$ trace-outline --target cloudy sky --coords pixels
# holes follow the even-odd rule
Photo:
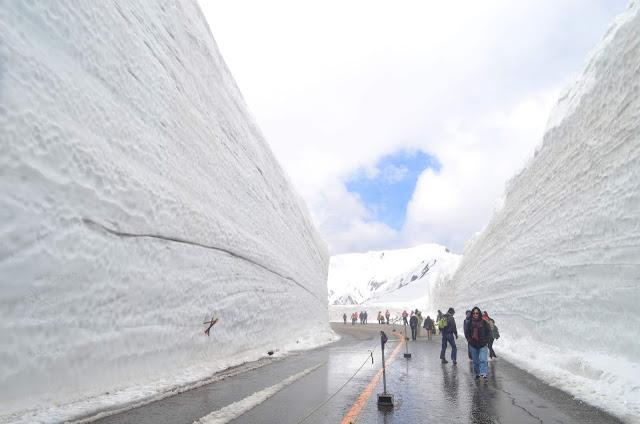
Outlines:
[[[461,254],[466,240],[485,226],[504,191],[505,182],[524,165],[542,139],[546,121],[560,91],[575,77],[615,16],[627,8],[627,0],[541,0],[397,1],[298,1],[199,0],[217,43],[250,109],[277,158],[304,199],[332,254],[413,246],[425,242],[438,242]]]

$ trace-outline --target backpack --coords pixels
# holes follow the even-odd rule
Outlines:
[[[441,330],[442,330],[448,325],[448,321],[447,321],[446,317],[442,317],[437,323],[437,327]]]
[[[496,340],[500,338],[500,334],[497,326],[494,323],[493,330],[493,336]]]

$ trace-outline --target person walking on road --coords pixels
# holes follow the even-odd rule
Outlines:
[[[407,311],[405,309],[402,313],[403,323],[405,325],[409,324],[408,323],[407,319],[409,315]]]
[[[471,310],[467,310],[465,313],[465,319],[463,323],[463,332],[466,327],[469,321],[470,323],[471,319]],[[468,348],[468,358],[470,362],[472,362],[472,358],[471,353],[470,346],[471,345],[467,344]]]
[[[412,313],[412,314],[409,321],[411,329],[412,340],[415,341],[417,337],[418,319],[417,315]]]
[[[473,366],[476,379],[482,378],[486,380],[488,373],[488,362],[487,358],[488,352],[487,344],[491,335],[491,330],[488,323],[482,319],[480,308],[476,306],[472,309],[471,316],[471,320],[465,323],[464,333],[470,347],[471,354],[473,359]]]
[[[347,316],[346,312],[344,313],[343,314],[343,320],[345,326],[347,322]]]
[[[440,309],[439,311],[438,309],[437,314],[436,323],[440,322],[443,316],[443,314]],[[441,332],[440,328],[437,328],[438,334],[442,334],[442,330]]]
[[[420,337],[420,330],[422,326],[423,320],[421,312],[416,307],[415,314],[418,318],[417,333],[417,337]]]
[[[433,325],[433,321],[428,314],[426,318],[424,321],[424,323],[423,328],[426,330],[427,340],[431,340]]]
[[[442,363],[448,363],[445,357],[448,342],[451,346],[451,359],[454,365],[458,364],[457,363],[457,347],[455,341],[458,337],[457,329],[454,317],[453,316],[455,312],[454,308],[450,307],[447,313],[442,316],[442,319],[446,319],[446,325],[440,329],[442,336],[442,344],[440,358]]]
[[[495,340],[497,334],[499,338],[499,333],[498,333],[495,325],[495,321],[491,318],[489,316],[487,311],[484,311],[483,316],[483,320],[489,324],[491,331],[491,336],[488,342],[487,346],[489,350],[489,359],[497,357],[493,349],[494,338]]]
[[[388,326],[390,319],[390,313],[388,309],[387,309],[385,313],[386,323]]]

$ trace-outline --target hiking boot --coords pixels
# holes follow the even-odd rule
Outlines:
[[[457,361],[453,361],[452,363],[453,365],[457,365]]]
[[[445,359],[443,358],[442,358],[441,359],[441,363],[445,364],[449,362]]]
[[[484,375],[483,373],[482,378],[486,380],[487,379],[487,375],[485,373]]]
[[[480,375],[475,375],[475,379],[478,380],[480,377]]]

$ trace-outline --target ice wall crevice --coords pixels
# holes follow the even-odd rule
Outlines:
[[[218,246],[207,245],[196,241],[175,237],[149,233],[134,233],[117,230],[87,218],[82,218],[83,223],[91,227],[97,228],[115,236],[127,238],[148,238],[180,243],[202,248],[214,250],[225,253],[234,257],[248,262],[278,276],[283,279],[288,281],[294,284],[312,296],[320,300],[318,296],[303,285],[292,278],[282,274],[272,269],[267,266],[256,261],[237,252]]]

